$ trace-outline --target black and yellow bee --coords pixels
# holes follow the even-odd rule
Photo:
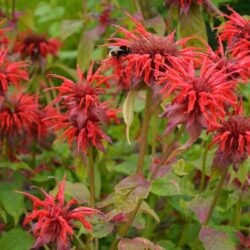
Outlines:
[[[109,57],[115,57],[119,58],[121,56],[125,56],[129,54],[130,52],[130,51],[129,47],[125,46],[110,46],[108,47],[109,51]]]

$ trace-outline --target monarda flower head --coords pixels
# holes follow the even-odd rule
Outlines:
[[[230,49],[232,51],[233,55],[237,55],[239,52],[243,52],[247,50],[250,51],[250,24],[250,20],[245,19],[232,9],[228,8],[232,13],[231,15],[224,15],[229,19],[220,27],[219,32],[219,36],[222,41],[226,41],[227,42]],[[248,53],[250,56],[250,52]]]
[[[250,60],[249,51],[242,51],[238,53],[235,56],[230,53],[227,49],[225,50],[219,37],[218,42],[219,45],[218,48],[215,52],[209,46],[208,49],[208,59],[212,59],[211,60],[211,64],[217,63],[218,65],[217,69],[219,70],[225,68],[227,73],[229,73],[229,79],[241,80],[246,83],[247,83],[249,78],[250,78]],[[208,61],[207,63],[209,63],[209,60]]]
[[[212,141],[212,144],[218,144],[218,149],[214,161],[214,166],[218,168],[224,168],[229,166],[232,164],[236,171],[240,164],[247,159],[250,154],[250,117],[233,116],[225,120],[220,124],[209,129],[210,132],[215,132],[215,135]]]
[[[180,14],[187,14],[191,6],[191,4],[195,4],[200,5],[202,4],[203,0],[165,0],[166,7],[167,6],[172,6],[178,8],[180,10]]]
[[[132,17],[131,18],[136,25],[135,30],[129,31],[121,27],[117,28],[124,34],[125,38],[112,38],[109,44],[111,51],[110,50],[111,57],[103,61],[103,65],[104,69],[110,68],[110,67],[114,69],[114,75],[125,84],[128,90],[133,88],[133,90],[143,88],[145,84],[149,86],[154,90],[155,87],[159,87],[159,85],[155,85],[155,72],[163,70],[163,65],[166,64],[170,66],[176,61],[180,63],[188,60],[189,58],[194,57],[194,52],[192,48],[183,48],[184,44],[187,39],[181,40],[176,42],[174,39],[174,32],[164,37],[153,34],[147,31],[142,24]]]
[[[60,42],[58,39],[54,38],[49,38],[49,40],[46,36],[30,32],[26,33],[22,33],[17,39],[14,48],[14,52],[20,53],[21,58],[28,58],[32,60],[33,61],[38,61],[42,59],[47,57],[49,55],[55,56],[56,55],[58,51],[60,46]]]
[[[46,135],[47,131],[47,125],[45,121],[43,121],[44,116],[43,112],[45,112],[40,108],[37,97],[33,95],[11,93],[13,94],[6,93],[6,95],[1,97],[0,102],[0,121],[1,119],[0,128],[0,137],[2,141],[4,138],[11,148],[15,148],[17,147],[16,143],[22,144],[22,147],[27,143],[33,139],[37,140],[38,139]]]
[[[23,61],[13,62],[9,61],[7,58],[8,49],[3,49],[0,52],[0,95],[3,95],[7,90],[9,85],[13,85],[18,86],[20,82],[24,80],[28,80],[28,74],[26,70],[25,69],[27,66],[27,62]]]
[[[184,124],[191,137],[192,141],[198,138],[203,128],[206,128],[210,124],[216,123],[225,117],[229,105],[235,107],[237,98],[235,92],[235,81],[227,79],[230,74],[226,73],[226,69],[217,70],[218,62],[213,65],[208,63],[206,58],[204,58],[198,75],[192,59],[188,65],[175,63],[173,67],[169,67],[165,74],[164,72],[160,80],[161,84],[165,81],[165,87],[162,91],[166,93],[164,95],[173,97],[172,103],[166,106],[165,111],[161,116],[168,118],[168,126],[165,132],[170,132],[179,124]]]
[[[78,82],[75,83],[69,79],[56,75],[51,75],[63,80],[61,87],[55,87],[59,90],[59,94],[55,101],[61,101],[62,108],[65,112],[60,115],[55,117],[54,128],[58,129],[62,128],[66,130],[60,137],[67,139],[70,144],[76,142],[78,151],[86,151],[87,147],[93,146],[104,152],[104,147],[102,143],[103,140],[111,141],[109,137],[104,133],[100,126],[108,123],[110,119],[115,119],[117,110],[108,110],[108,102],[100,102],[99,95],[105,91],[98,86],[107,80],[108,77],[100,76],[97,71],[94,75],[92,72],[92,66],[86,78],[83,77],[83,74],[79,68],[77,69],[78,75]]]
[[[29,198],[33,203],[33,211],[27,214],[24,220],[23,225],[25,226],[34,221],[36,221],[32,227],[32,232],[36,240],[35,245],[34,243],[33,248],[38,248],[44,245],[50,244],[58,250],[71,250],[71,239],[74,234],[73,225],[73,221],[79,221],[88,231],[92,231],[92,225],[84,218],[95,214],[100,213],[99,211],[88,207],[77,206],[77,202],[74,198],[65,204],[64,196],[65,182],[65,178],[60,184],[58,188],[58,194],[54,197],[47,193],[42,189],[41,190],[46,199],[42,200],[28,193],[23,192],[19,192]],[[72,206],[77,207],[72,210]]]

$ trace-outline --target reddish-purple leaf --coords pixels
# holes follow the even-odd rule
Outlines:
[[[118,246],[118,250],[146,250],[144,249],[151,250],[163,250],[163,248],[146,239],[141,237],[136,237],[138,238],[131,239],[125,238],[120,240]]]
[[[144,178],[143,175],[138,173],[130,176],[122,180],[119,184],[115,186],[115,206],[118,212],[124,213],[128,213],[134,210],[139,200],[147,198],[148,195],[150,190],[151,185],[149,181]]]
[[[203,227],[200,232],[199,237],[203,244],[205,248],[205,250],[221,250],[219,249],[228,250],[234,250],[235,248],[232,242],[224,232],[213,229],[214,228]]]
[[[197,216],[200,223],[204,223],[207,217],[209,210],[211,202],[211,199],[207,199],[200,197],[195,197],[194,199],[189,202],[188,206],[196,215]]]

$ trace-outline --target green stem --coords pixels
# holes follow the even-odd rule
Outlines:
[[[201,193],[204,189],[205,185],[206,169],[206,163],[208,150],[208,146],[209,144],[207,140],[205,143],[205,147],[202,160],[202,165],[201,176],[201,180],[199,190]]]
[[[152,93],[151,89],[147,86],[146,98],[145,102],[144,117],[140,139],[140,146],[137,164],[137,168],[136,172],[138,173],[142,173],[143,168],[144,164],[144,159],[146,151],[147,143],[147,139],[149,124],[151,116],[152,97]],[[136,206],[136,207],[129,215],[128,221],[118,229],[118,234],[120,237],[124,237],[127,233],[143,201],[144,200],[139,200]],[[117,249],[118,242],[119,240],[117,236],[113,241],[111,245],[111,250]]]
[[[240,227],[241,215],[241,193],[238,201],[235,206],[235,210],[234,213],[235,211],[234,221],[235,225],[237,228]]]
[[[87,152],[88,160],[88,171],[89,177],[90,195],[90,199],[89,201],[90,207],[94,207],[95,203],[95,182],[94,167],[93,150],[93,149],[94,148],[90,147]],[[86,248],[88,250],[95,249],[94,243],[91,235],[89,234],[87,235]]]
[[[229,168],[227,167],[222,174],[222,175],[219,181],[215,190],[214,197],[213,199],[210,207],[209,210],[207,217],[204,223],[205,226],[207,226],[210,220],[215,207],[220,196],[221,191],[225,180],[227,175],[228,171]]]
[[[172,150],[174,146],[181,136],[185,129],[185,125],[182,125],[181,127],[173,138],[169,145],[168,146],[163,153],[164,156],[161,162],[154,170],[151,176],[150,180],[156,179],[155,178],[158,172],[163,165],[168,159],[172,152]]]
[[[93,153],[93,149],[91,146],[88,151],[88,159],[89,173],[89,177],[90,193],[90,203],[89,203],[91,207],[94,207],[95,199],[95,181],[94,168]]]
[[[144,117],[140,139],[140,146],[137,164],[137,168],[136,172],[138,173],[142,173],[143,168],[144,164],[144,159],[146,151],[147,145],[147,139],[149,124],[151,116],[152,97],[152,92],[150,88],[148,86],[146,96],[144,113]]]

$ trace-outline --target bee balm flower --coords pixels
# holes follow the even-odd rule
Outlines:
[[[18,192],[24,195],[28,198],[33,202],[33,211],[27,214],[24,220],[23,225],[27,225],[32,222],[35,221],[34,225],[32,227],[32,232],[36,240],[35,245],[34,243],[33,248],[38,248],[44,245],[51,244],[56,247],[57,250],[71,250],[70,238],[74,235],[73,226],[73,221],[79,221],[88,231],[92,231],[92,225],[84,218],[100,212],[99,211],[88,207],[82,207],[82,206],[72,209],[72,205],[77,206],[77,201],[73,199],[65,204],[64,195],[65,183],[64,179],[59,186],[57,195],[55,197],[45,192],[42,188],[41,191],[46,198],[42,200],[28,193],[22,192]]]

